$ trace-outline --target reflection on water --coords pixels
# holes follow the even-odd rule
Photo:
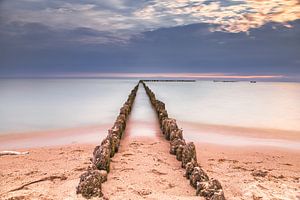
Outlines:
[[[155,111],[152,108],[151,104],[147,95],[142,85],[140,85],[137,94],[135,101],[126,129],[126,134],[132,137],[139,136],[146,136],[151,137],[155,136],[160,133],[159,123],[157,119]]]

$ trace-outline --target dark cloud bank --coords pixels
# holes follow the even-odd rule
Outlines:
[[[269,23],[257,29],[250,29],[249,34],[244,33],[210,32],[211,25],[203,23],[169,28],[163,28],[142,33],[132,37],[129,41],[120,40],[108,32],[103,32],[87,28],[78,28],[71,30],[54,30],[44,25],[37,23],[19,23],[1,24],[0,31],[0,76],[19,76],[26,75],[55,74],[106,72],[125,72],[158,73],[163,72],[172,73],[189,72],[210,73],[214,72],[223,73],[248,74],[282,74],[291,77],[287,80],[299,80],[300,72],[300,19],[289,23],[294,27],[289,28],[277,23]]]

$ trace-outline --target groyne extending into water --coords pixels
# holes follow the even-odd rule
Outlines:
[[[165,107],[164,103],[156,99],[155,95],[147,85],[143,81],[142,83],[151,102],[157,114],[162,132],[165,138],[170,141],[170,154],[175,155],[177,160],[181,162],[181,166],[186,169],[185,177],[191,180],[190,181],[191,186],[195,188],[197,196],[202,196],[209,200],[221,200],[225,199],[224,193],[221,184],[218,180],[213,178],[209,178],[205,171],[201,167],[198,163],[197,160],[196,148],[193,142],[186,142],[183,136],[183,130],[179,129],[176,120],[168,117],[168,113]]]
[[[82,194],[83,197],[90,198],[94,196],[98,196],[99,197],[103,196],[101,186],[101,184],[107,180],[107,176],[110,171],[110,160],[118,151],[120,144],[120,140],[121,140],[126,127],[126,122],[131,111],[135,99],[139,84],[134,87],[134,88],[129,95],[127,100],[121,108],[118,116],[112,128],[108,130],[108,134],[106,138],[102,140],[101,144],[95,147],[93,154],[92,162],[92,166],[89,167],[86,172],[83,173],[80,177],[80,181],[77,187],[77,194]]]
[[[162,134],[163,134],[166,140],[170,141],[170,154],[175,155],[177,160],[181,162],[181,167],[185,169],[185,177],[190,180],[190,185],[196,189],[196,195],[205,197],[208,200],[225,200],[224,192],[220,183],[217,179],[209,178],[205,171],[201,167],[197,161],[196,149],[193,142],[186,142],[183,136],[183,130],[179,129],[175,119],[169,118],[168,113],[163,102],[156,99],[155,95],[145,83],[144,81],[140,81],[131,92],[127,100],[120,110],[120,113],[115,122],[112,128],[108,130],[108,135],[101,143],[101,145],[96,146],[93,153],[92,164],[80,177],[80,181],[77,187],[77,194],[82,194],[83,197],[90,198],[96,196],[100,197],[103,196],[101,186],[101,184],[107,180],[107,176],[110,171],[110,160],[114,155],[118,151],[122,137],[126,127],[126,122],[131,111],[137,92],[139,84],[142,84],[157,115]]]

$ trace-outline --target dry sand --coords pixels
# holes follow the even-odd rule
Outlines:
[[[112,166],[112,173],[109,175],[108,182],[104,183],[103,186],[104,192],[109,199],[158,199],[203,199],[195,196],[195,190],[189,184],[188,180],[183,175],[184,171],[179,163],[174,156],[172,156],[168,153],[169,149],[168,143],[161,138],[153,139],[155,138],[131,138],[127,137],[123,142],[121,150],[113,159]]]
[[[222,183],[227,199],[273,199],[300,199],[299,191],[300,163],[300,153],[282,149],[242,148],[196,143],[199,162],[208,173],[210,177],[218,178]],[[183,171],[174,156],[170,155],[168,143],[161,136],[153,137],[133,137],[127,136],[122,141],[120,150],[112,160],[111,169],[107,182],[103,184],[103,191],[106,197],[112,199],[202,199],[194,196],[195,192],[183,175]],[[0,156],[0,199],[8,199],[13,196],[17,199],[83,199],[80,195],[76,195],[75,189],[79,181],[80,174],[89,166],[94,144],[75,144],[65,146],[55,147],[22,149],[30,152],[30,155],[14,156]],[[57,175],[57,179],[38,182],[27,186],[20,190],[9,192],[24,184]],[[265,177],[258,177],[251,174],[254,170],[260,170],[268,172]]]
[[[199,161],[210,176],[218,178],[222,184],[225,194],[228,199],[259,200],[261,199],[266,200],[300,200],[300,152],[283,149],[255,147],[240,148],[236,147],[220,146],[208,144],[203,144],[197,143],[197,155]],[[264,177],[252,175],[259,169],[267,174]]]
[[[75,188],[79,181],[78,177],[90,163],[89,158],[93,149],[93,145],[67,145],[69,146],[25,149],[24,150],[29,151],[29,155],[15,156],[4,156],[0,157],[0,199],[9,199],[9,197],[16,197],[14,199],[59,199],[76,199],[76,192]],[[8,192],[17,188],[24,184],[39,180],[46,177],[50,177],[52,176],[57,176],[66,177],[66,180],[56,179],[52,181],[43,181],[27,186],[23,189],[13,192]]]

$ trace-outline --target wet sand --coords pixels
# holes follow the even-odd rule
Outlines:
[[[203,124],[199,123],[182,121],[178,121],[178,125],[179,123],[183,128],[185,130],[189,132],[195,133],[195,131],[200,132],[212,133],[233,136],[239,136],[255,138],[266,139],[274,139],[290,141],[296,141],[300,142],[300,131],[281,130],[277,129],[271,129],[257,128],[249,127],[229,126],[223,125],[207,124]]]
[[[263,147],[263,146],[296,150],[300,151],[300,132],[294,131],[279,130],[236,127],[217,125],[199,124],[195,123],[178,121],[178,126],[183,129],[184,135],[185,138],[191,141],[215,145],[234,146],[242,147],[247,146],[252,146]],[[95,143],[105,137],[109,128],[111,127],[111,124],[105,124],[103,125],[82,127],[47,131],[15,133],[0,134],[0,150],[16,150],[22,148],[40,147],[80,143]],[[156,135],[158,127],[156,127],[156,120],[152,120],[156,117],[152,112],[152,115],[148,121],[141,120],[136,116],[142,114],[140,113],[130,118],[134,121],[135,128],[131,129],[129,134],[132,136],[148,136],[152,137]]]
[[[21,133],[9,133],[0,135],[0,150],[17,150],[21,148],[31,148],[51,146],[56,146],[72,144],[78,143],[82,144],[83,143],[95,143],[99,141],[106,136],[107,130],[111,127],[111,123],[99,126],[92,126],[76,128],[61,129],[57,130],[45,131],[27,132]]]

